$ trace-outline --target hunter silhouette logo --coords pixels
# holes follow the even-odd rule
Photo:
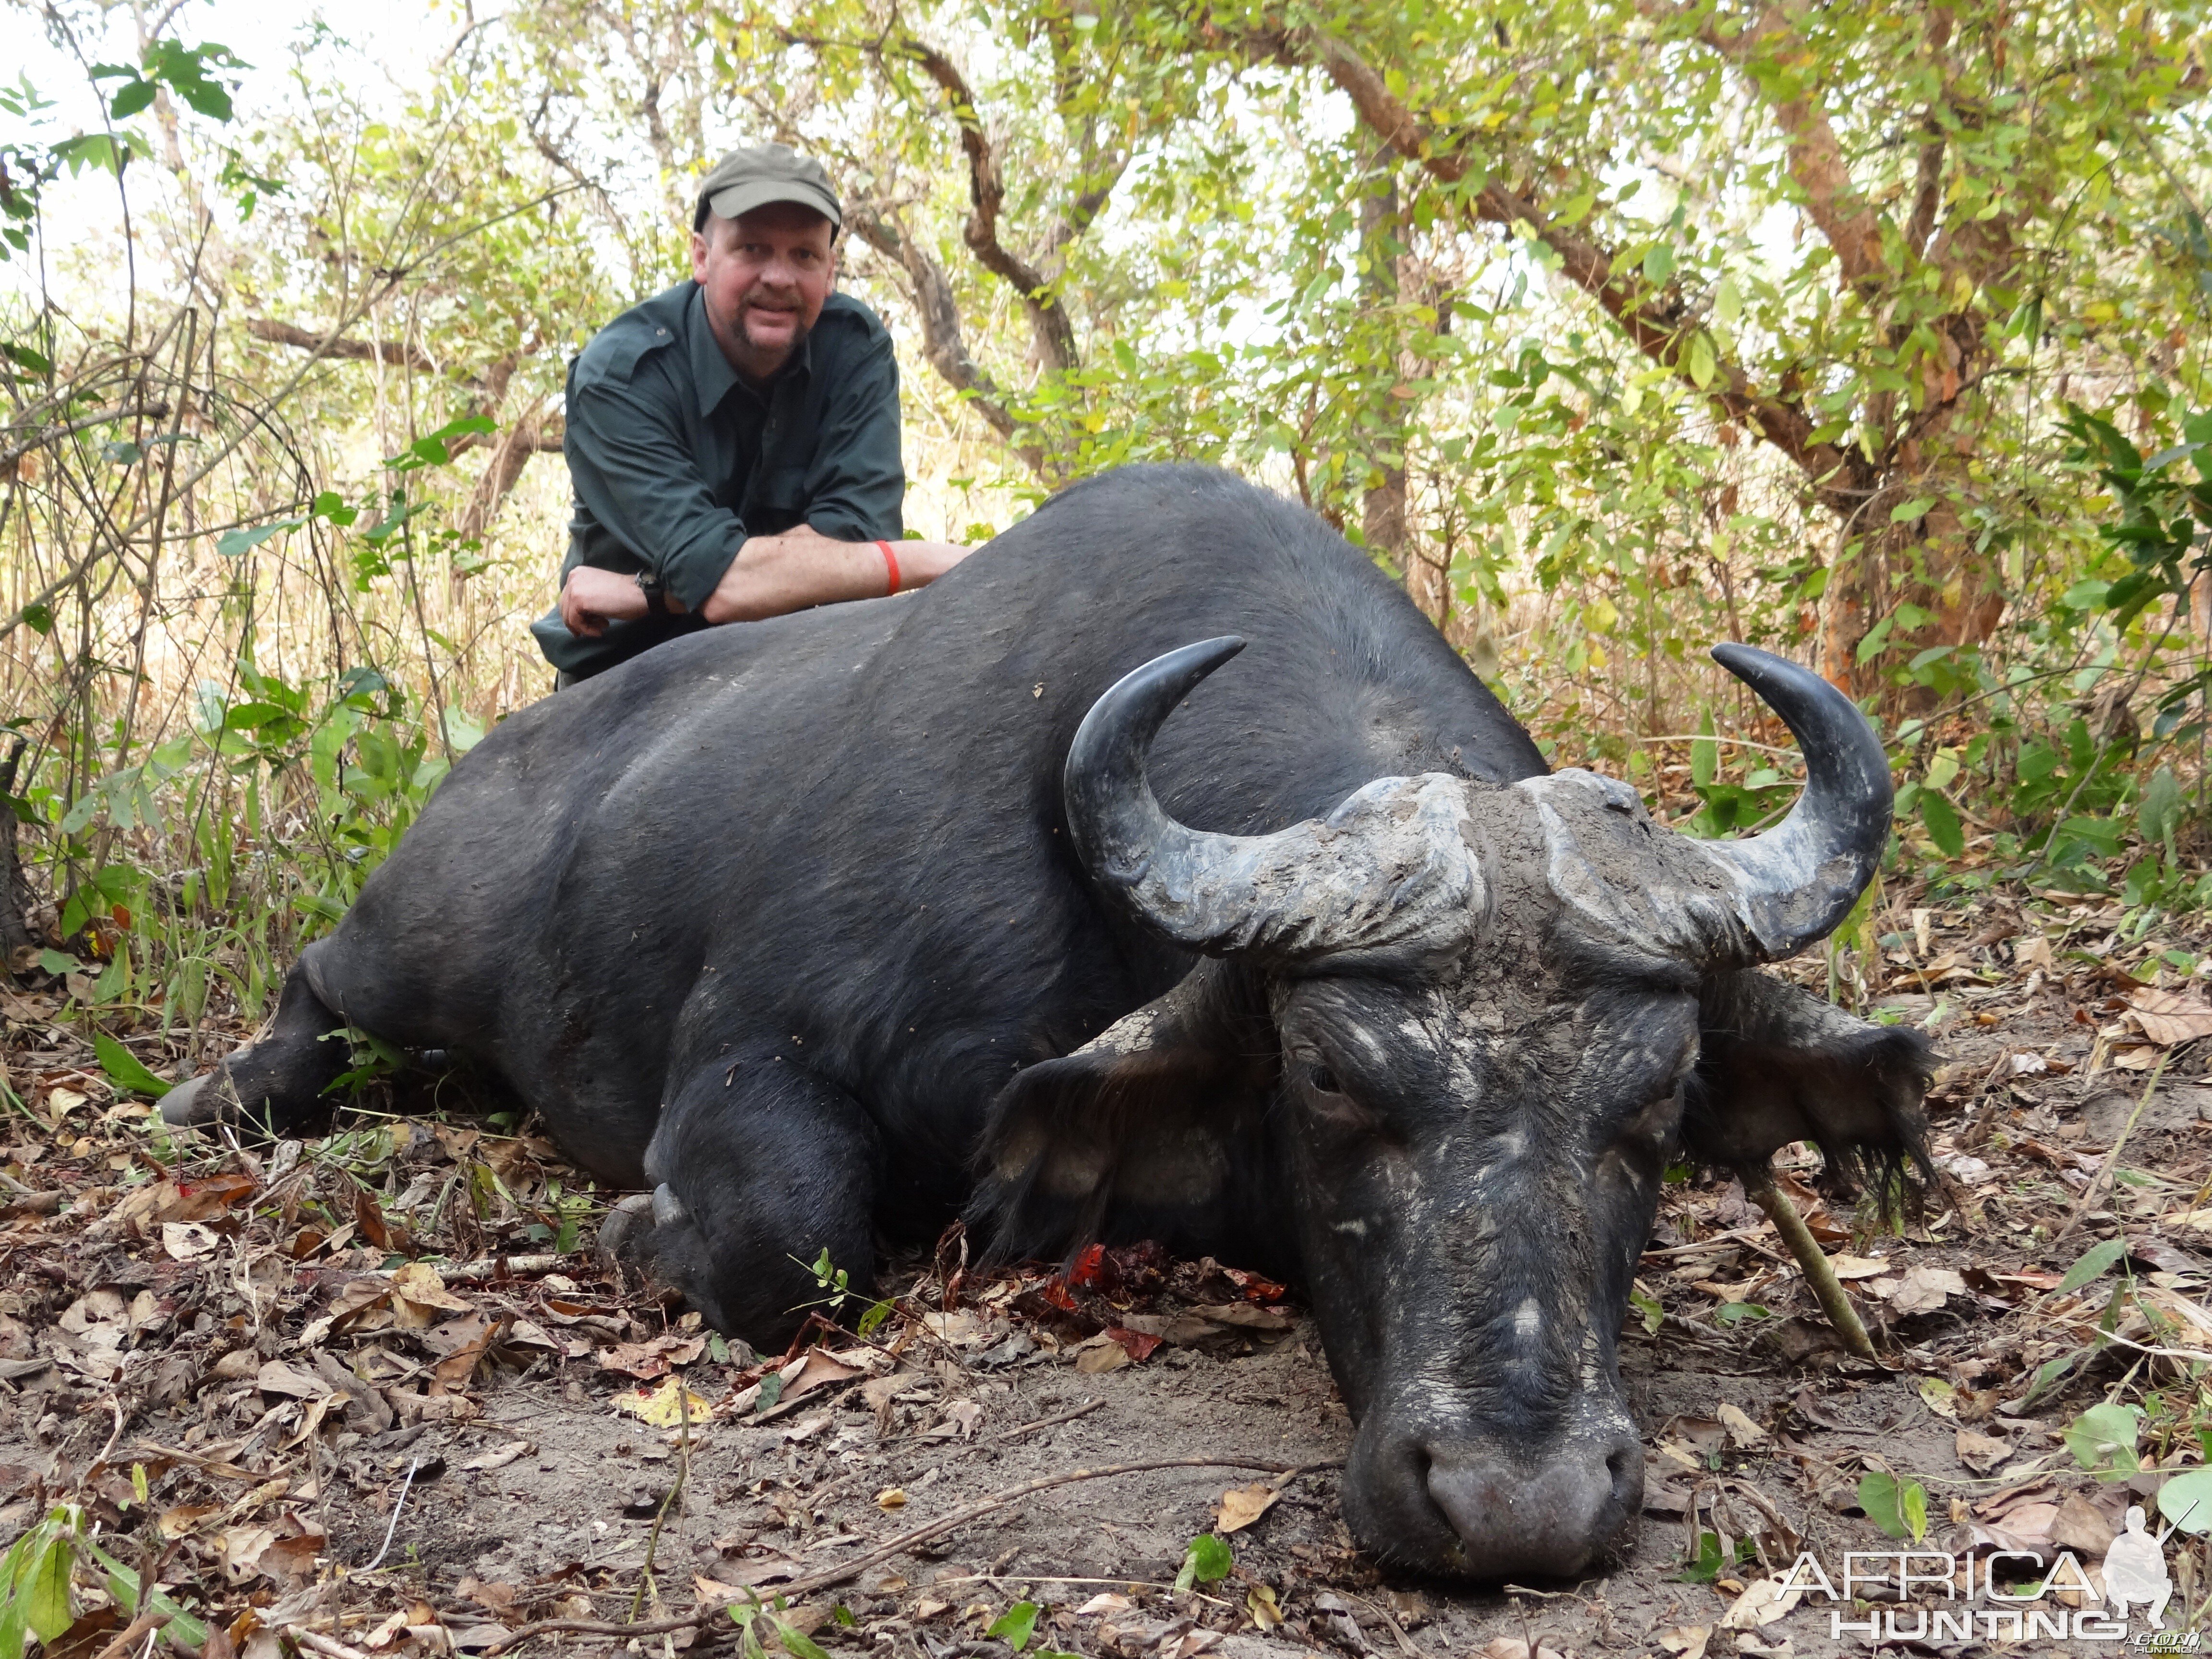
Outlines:
[[[2108,1607],[2115,1620],[2125,1621],[2131,1605],[2142,1605],[2154,1630],[2165,1630],[2163,1614],[2173,1591],[2163,1547],[2175,1528],[2170,1524],[2154,1537],[2145,1531],[2145,1510],[2136,1504],[2125,1512],[2125,1530],[2117,1536],[2103,1559],[2102,1571]]]

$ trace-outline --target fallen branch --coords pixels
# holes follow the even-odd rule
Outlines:
[[[1869,1334],[1816,1240],[1786,1196],[1766,1178],[1747,1183],[1747,1197],[1767,1214],[1814,1291],[1833,1328],[1852,1352],[1864,1359],[1881,1363]]]
[[[167,1625],[173,1615],[149,1609],[142,1611],[98,1653],[97,1659],[123,1659],[136,1647],[142,1638]]]
[[[447,1284],[482,1282],[504,1276],[520,1277],[534,1276],[586,1265],[585,1259],[552,1253],[490,1257],[437,1269],[441,1279]]]
[[[1138,1462],[1076,1470],[1027,1482],[959,1508],[898,1536],[848,1562],[768,1588],[777,1597],[797,1598],[850,1581],[863,1571],[986,1515],[1046,1490],[1084,1481],[1166,1469],[1223,1468],[1249,1469],[1291,1476],[1338,1466],[1336,1459],[1303,1464],[1231,1456],[1198,1456]],[[516,1629],[486,1650],[487,1656],[495,1656],[538,1636],[562,1633],[641,1637],[696,1628],[720,1616],[724,1605],[672,1619],[631,1625],[600,1620],[561,1620],[541,1621]]]
[[[368,1659],[362,1650],[298,1625],[284,1626],[283,1633],[297,1644],[328,1659]]]
[[[1001,1444],[1032,1432],[1081,1418],[1102,1407],[1106,1402],[1103,1397],[1094,1399],[1079,1407],[1013,1428],[979,1443],[975,1449]]]

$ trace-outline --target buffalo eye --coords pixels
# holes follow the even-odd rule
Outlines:
[[[1309,1086],[1317,1094],[1339,1094],[1342,1092],[1341,1085],[1334,1073],[1324,1063],[1312,1063],[1308,1068],[1306,1079]]]

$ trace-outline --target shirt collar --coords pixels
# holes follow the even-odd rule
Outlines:
[[[742,383],[715,339],[703,307],[703,291],[695,281],[684,310],[684,329],[701,417],[711,416],[733,387]]]
[[[811,329],[802,341],[799,355],[763,388],[753,388],[738,374],[715,340],[703,307],[703,291],[695,280],[684,312],[684,328],[701,417],[711,416],[733,388],[742,388],[765,403],[778,384],[794,376],[811,374],[814,331]]]

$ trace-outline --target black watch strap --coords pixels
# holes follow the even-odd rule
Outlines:
[[[635,579],[645,598],[648,615],[663,616],[672,614],[668,606],[665,586],[658,577],[648,571],[636,572]]]

